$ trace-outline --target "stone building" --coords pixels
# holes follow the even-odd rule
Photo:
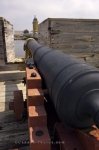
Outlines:
[[[54,18],[49,18],[40,23],[39,26],[39,37],[38,41],[42,44],[50,47],[56,49],[58,49],[64,52],[64,53],[71,54],[78,58],[83,59],[87,62],[94,66],[99,67],[99,19],[80,19]]]
[[[35,15],[32,23],[33,25],[33,36],[37,41],[38,37],[38,20]]]

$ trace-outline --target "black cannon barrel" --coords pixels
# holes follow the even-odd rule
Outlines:
[[[75,128],[86,128],[91,127],[94,123],[98,128],[99,126],[99,70],[94,67],[91,66],[83,61],[81,61],[72,56],[68,55],[65,54],[57,50],[56,50],[42,46],[39,44],[33,39],[29,39],[25,44],[29,50],[31,50],[33,56],[34,62],[45,82],[49,92],[49,94],[54,105],[56,111],[61,121],[66,125],[68,125]]]

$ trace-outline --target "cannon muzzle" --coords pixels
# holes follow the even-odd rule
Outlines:
[[[95,124],[98,128],[99,126],[99,70],[94,67],[91,66],[83,61],[79,60],[72,56],[63,53],[57,50],[45,47],[39,44],[33,39],[29,39],[28,41],[27,39],[25,46],[31,51],[33,58],[35,64],[40,73],[44,80],[49,93],[49,95],[52,101],[56,111],[61,121],[66,125],[68,125],[75,128],[86,128],[90,127]]]

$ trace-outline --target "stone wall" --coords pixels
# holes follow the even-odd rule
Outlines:
[[[14,44],[14,36],[13,29],[13,25],[5,19],[1,17],[0,18],[0,65],[7,63],[14,62],[15,56],[14,47],[15,49]]]
[[[39,42],[43,44],[51,47],[55,49],[58,49],[64,52],[65,53],[72,54],[77,57],[80,58],[84,59],[87,62],[98,67],[99,67],[99,19],[77,19],[53,18],[49,18],[39,24]]]

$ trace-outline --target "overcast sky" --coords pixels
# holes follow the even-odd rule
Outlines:
[[[50,17],[71,18],[92,18],[99,19],[99,0],[0,0],[0,16],[5,18],[11,22],[14,26],[14,29],[17,30],[22,30],[27,29],[32,30],[32,21],[34,17],[34,15],[36,15],[39,21],[39,23],[45,19],[49,17],[50,19]]]

